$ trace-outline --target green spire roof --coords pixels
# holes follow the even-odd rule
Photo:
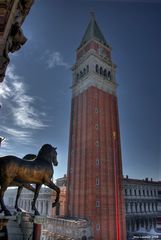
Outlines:
[[[80,47],[90,40],[93,39],[94,39],[106,45],[107,46],[109,46],[106,41],[97,23],[95,19],[95,17],[94,13],[91,13],[91,19],[86,30],[80,45]]]

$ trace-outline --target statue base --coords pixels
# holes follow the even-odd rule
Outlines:
[[[40,240],[41,230],[41,224],[37,224],[36,217],[37,219],[37,217],[31,214],[22,212],[23,213],[17,213],[16,215],[12,216],[0,216],[0,240],[27,240],[29,239]]]

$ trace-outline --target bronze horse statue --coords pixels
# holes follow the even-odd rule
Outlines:
[[[5,205],[3,200],[4,194],[8,187],[13,185],[27,188],[34,191],[34,196],[31,209],[35,211],[35,215],[40,215],[35,205],[40,189],[43,184],[56,191],[57,195],[55,201],[52,205],[52,207],[56,206],[56,205],[59,200],[60,189],[52,182],[53,170],[53,165],[56,166],[58,165],[56,148],[49,144],[44,144],[33,161],[29,161],[24,159],[21,159],[15,156],[8,156],[0,157],[0,202],[2,210],[6,216],[11,216],[10,212]],[[35,189],[29,184],[34,184],[36,185]]]
[[[23,189],[23,187],[27,188],[27,189],[32,191],[35,192],[35,188],[29,184],[27,185],[20,184],[18,187],[17,192],[15,203],[15,209],[18,211],[22,211],[18,206],[18,201],[21,193]],[[23,159],[26,160],[33,160],[37,157],[36,156],[35,154],[28,154],[24,156]]]

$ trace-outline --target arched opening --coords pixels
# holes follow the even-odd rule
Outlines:
[[[83,235],[82,240],[87,240],[87,238],[88,237],[84,236]]]
[[[107,77],[107,70],[105,68],[104,72],[104,76]]]
[[[112,72],[108,71],[108,79],[111,80],[111,73]]]
[[[98,73],[99,72],[99,68],[97,64],[96,65],[96,72]]]
[[[89,65],[87,65],[86,70],[87,68],[87,74],[89,71]]]
[[[83,72],[81,70],[80,72],[80,77],[82,77],[83,76]]]
[[[84,67],[83,71],[83,75],[87,74],[86,73],[86,69]]]
[[[100,67],[100,72],[101,76],[103,73],[103,69],[104,68]]]

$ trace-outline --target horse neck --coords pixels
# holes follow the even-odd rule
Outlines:
[[[52,162],[50,154],[45,153],[47,154],[42,154],[41,152],[39,153],[38,154],[35,160],[37,162],[48,162],[46,163],[51,164],[52,167]]]

